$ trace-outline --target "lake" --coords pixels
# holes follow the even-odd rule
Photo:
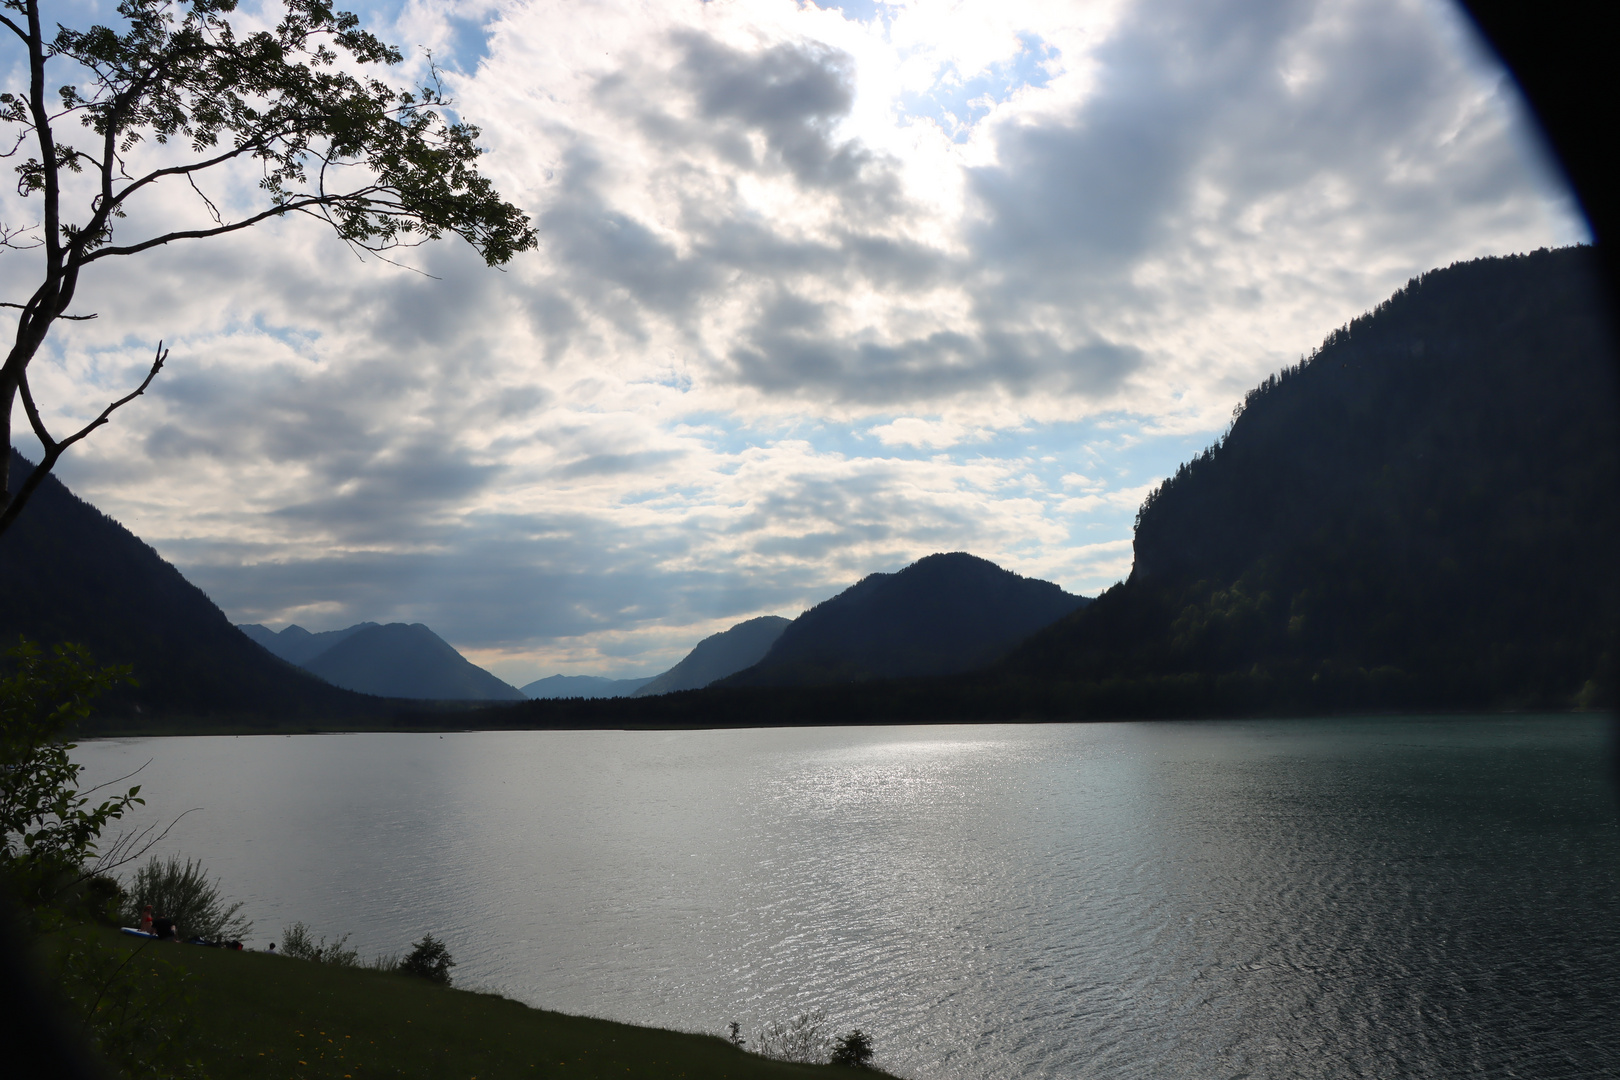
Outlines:
[[[1620,825],[1601,759],[1607,727],[1592,717],[1475,718],[781,729],[674,732],[494,732],[128,739],[85,742],[75,754],[96,782],[144,763],[145,821],[185,816],[158,850],[200,857],[254,921],[258,948],[296,919],[371,954],[401,951],[428,930],[445,939],[457,960],[456,981],[552,1009],[716,1034],[736,1020],[746,1032],[817,1006],[841,1032],[858,1025],[873,1037],[881,1066],[920,1080],[1024,1077],[1105,1078],[1591,1077],[1620,1074]]]

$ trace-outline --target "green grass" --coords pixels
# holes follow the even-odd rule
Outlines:
[[[539,1010],[493,995],[443,988],[410,976],[336,967],[265,954],[142,941],[110,930],[85,930],[122,957],[141,949],[124,970],[137,980],[152,978],[155,961],[186,972],[193,1034],[188,1056],[198,1058],[211,1078],[325,1078],[357,1080],[387,1077],[457,1080],[538,1077],[616,1080],[711,1078],[723,1080],[878,1077],[886,1074],[776,1062],[740,1051],[718,1036],[695,1035]]]

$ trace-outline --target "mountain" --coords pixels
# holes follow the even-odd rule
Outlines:
[[[629,696],[650,682],[652,678],[622,679],[618,680],[595,676],[567,676],[559,674],[531,682],[521,688],[522,694],[531,699],[583,698],[604,698]]]
[[[371,623],[347,629],[338,640],[301,665],[307,670],[336,686],[362,693],[409,699],[501,701],[524,700],[524,694],[468,660],[424,625],[396,623],[380,625]]]
[[[524,700],[524,694],[466,659],[423,624],[362,622],[343,629],[313,633],[293,623],[278,633],[258,624],[240,624],[237,628],[272,653],[339,686],[360,692],[404,699],[456,701],[497,701]]]
[[[12,528],[0,537],[0,640],[9,645],[21,634],[47,645],[70,641],[83,644],[99,664],[130,663],[140,686],[122,686],[102,701],[102,714],[141,715],[146,721],[246,715],[276,722],[340,719],[374,712],[382,703],[338,689],[267,653],[236,628],[211,601],[152,549],[120,524],[77,497],[53,477],[46,478]],[[33,466],[12,450],[13,476],[24,477]]]
[[[1137,515],[1133,573],[1090,604],[1034,634],[990,668],[955,676],[797,687],[749,686],[738,676],[695,693],[603,702],[532,702],[513,715],[536,727],[811,724],[1442,711],[1614,708],[1620,632],[1620,371],[1596,253],[1587,247],[1465,262],[1423,274],[1372,311],[1334,332],[1311,355],[1248,393],[1226,435],[1160,486]],[[796,622],[760,668],[789,643]]]
[[[794,619],[759,663],[714,685],[725,686],[800,686],[958,673],[989,664],[1027,636],[1089,603],[1085,598],[1068,594],[1052,583],[1022,577],[967,553],[931,555],[895,573],[876,573]]]
[[[379,625],[373,622],[363,622],[344,629],[313,633],[293,623],[278,633],[258,624],[238,624],[237,628],[274,654],[288,662],[302,666],[332,646],[362,630]]]
[[[1420,276],[1376,309],[1335,332],[1307,360],[1268,379],[1248,395],[1225,438],[1169,478],[1139,510],[1132,575],[1085,610],[1033,638],[1005,663],[1009,678],[1100,690],[1150,712],[1561,707],[1611,700],[1620,594],[1620,419],[1614,343],[1598,288],[1599,261],[1590,247],[1461,263]]]
[[[777,616],[763,616],[740,623],[700,641],[684,659],[635,691],[633,696],[649,696],[681,690],[702,688],[718,680],[755,665],[762,659],[790,624],[790,620]]]

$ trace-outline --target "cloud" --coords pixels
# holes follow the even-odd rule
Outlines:
[[[406,253],[411,270],[359,259],[311,221],[284,222],[209,244],[177,245],[86,276],[80,301],[100,319],[61,328],[33,380],[55,423],[82,422],[137,382],[159,338],[174,350],[155,389],[68,456],[64,478],[178,563],[239,621],[304,621],[317,630],[370,618],[422,621],[519,681],[560,670],[631,674],[661,669],[703,635],[757,613],[793,614],[861,577],[939,550],[968,550],[1088,593],[1129,572],[1131,518],[1145,491],[1218,433],[1243,391],[1423,270],[1459,259],[1583,239],[1586,229],[1524,126],[1523,103],[1454,9],[1427,0],[1122,0],[1087,5],[988,0],[831,7],[777,0],[582,5],[555,0],[376,3],[362,12],[407,46],[411,72],[435,49],[462,116],[480,126],[489,175],[533,216],[541,247],[495,273],[457,240]],[[191,220],[203,209],[189,189],[162,187],[121,229]],[[250,171],[206,187],[218,205],[239,211],[259,195]],[[27,254],[9,253],[0,274],[8,294],[31,290]],[[5,220],[28,219],[14,194],[0,194]]]
[[[944,420],[929,420],[913,417],[902,417],[883,425],[873,427],[870,431],[884,446],[904,446],[934,448],[946,448],[961,442],[972,434],[963,425]]]

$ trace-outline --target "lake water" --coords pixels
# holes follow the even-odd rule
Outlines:
[[[1591,1077],[1620,1075],[1620,827],[1602,763],[1603,722],[1569,717],[790,729],[729,731],[388,734],[145,739],[86,742],[76,754],[97,781],[142,764],[149,820],[195,807],[159,849],[201,857],[255,922],[259,947],[296,919],[371,953],[401,950],[427,930],[445,938],[457,960],[456,980],[551,1009],[712,1033],[735,1019],[746,1031],[819,1005],[841,1032],[858,1025],[873,1036],[882,1066],[915,1078],[1102,1077],[1110,1078]]]

